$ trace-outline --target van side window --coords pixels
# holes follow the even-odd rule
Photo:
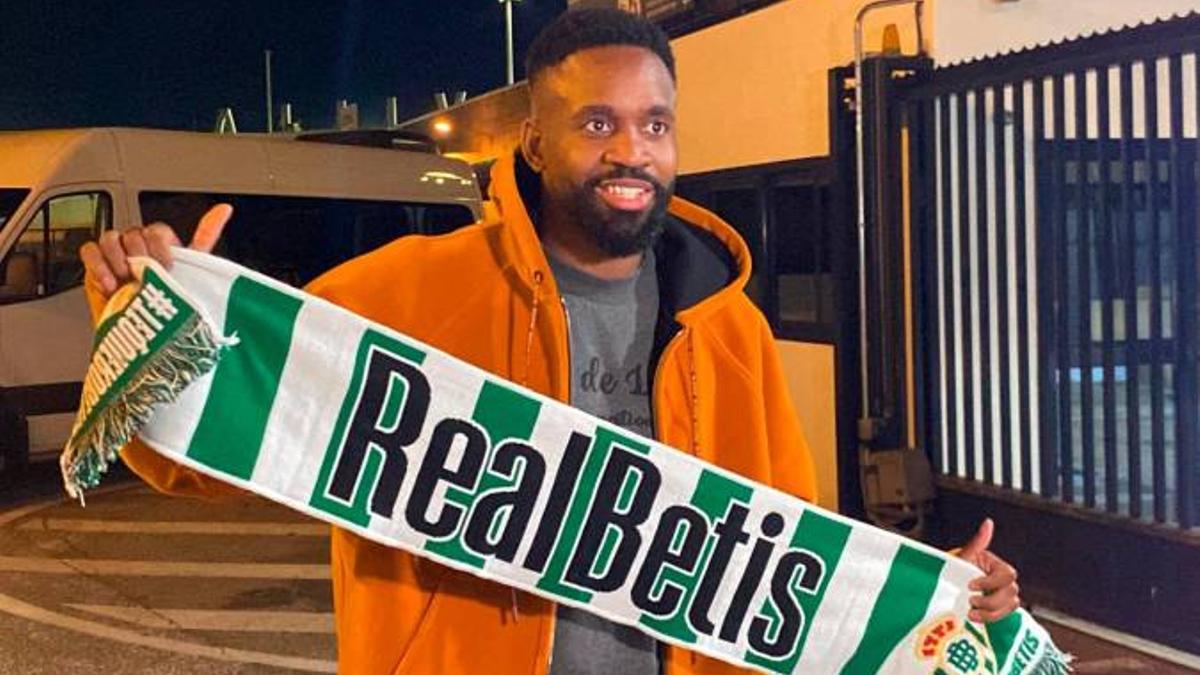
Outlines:
[[[303,286],[324,272],[349,259],[380,247],[402,236],[417,233],[440,233],[474,221],[473,213],[464,205],[304,197],[146,191],[139,194],[140,215],[145,222],[161,221],[171,225],[183,242],[189,241],[201,216],[213,205],[222,202],[232,204],[234,212],[215,253],[292,285]]]
[[[421,224],[421,231],[426,234],[435,235],[448,233],[466,225],[472,224],[476,219],[470,209],[462,205],[446,204],[433,204],[417,207],[419,213],[417,219]]]
[[[8,302],[50,295],[80,285],[83,279],[84,270],[78,255],[79,248],[85,243],[96,238],[100,232],[112,225],[112,205],[110,196],[103,191],[56,196],[41,206],[0,267],[3,272],[0,282],[0,302]]]

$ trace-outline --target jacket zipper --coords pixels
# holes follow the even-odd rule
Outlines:
[[[566,335],[566,369],[567,373],[566,404],[571,405],[572,394],[571,387],[572,378],[571,365],[571,335],[569,308],[564,298],[560,294],[559,298],[564,314],[564,323]],[[550,618],[550,631],[546,674],[548,675],[552,672],[553,653],[557,620],[557,611]]]
[[[658,402],[659,390],[661,379],[660,374],[667,354],[675,342],[683,333],[685,329],[680,329],[667,341],[660,354],[654,369],[653,378],[651,381],[651,399],[650,403],[651,421],[651,431],[654,439],[663,442],[663,440],[660,436],[658,426]]]

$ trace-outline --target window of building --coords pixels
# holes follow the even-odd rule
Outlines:
[[[747,294],[762,310],[767,311],[765,303],[768,296],[767,281],[767,266],[765,234],[765,221],[762,207],[761,190],[756,186],[717,190],[711,194],[712,208],[721,218],[734,227],[746,242],[751,252],[752,264],[752,273],[746,287]]]
[[[774,329],[781,335],[802,335],[809,339],[831,339],[839,324],[835,303],[838,291],[834,257],[839,249],[833,240],[840,234],[832,225],[837,214],[833,200],[831,165],[826,157],[680,177],[677,186],[678,195],[715,212],[736,229],[751,249],[753,272],[746,291],[764,313]]]
[[[830,234],[826,228],[829,204],[829,189],[825,186],[799,182],[778,184],[772,188],[771,203],[773,215],[773,238],[777,301],[780,323],[830,323],[835,315],[834,298],[835,284],[830,263]]]

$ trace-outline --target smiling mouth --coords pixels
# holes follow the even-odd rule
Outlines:
[[[635,180],[610,180],[603,182],[596,187],[596,192],[605,203],[612,208],[624,211],[643,211],[650,207],[653,202],[655,195],[654,187],[645,181]]]

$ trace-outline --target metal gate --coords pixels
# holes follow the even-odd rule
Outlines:
[[[901,169],[875,172],[895,203],[875,208],[880,230],[893,225],[910,233],[915,435],[935,466],[940,494],[935,539],[958,544],[986,513],[997,517],[999,550],[1018,564],[1029,599],[1197,653],[1200,649],[1200,443],[1197,241],[1200,237],[1198,126],[1200,119],[1200,19],[1193,16],[938,70],[888,85],[888,100],[874,101],[875,134],[892,134],[866,161]]]

